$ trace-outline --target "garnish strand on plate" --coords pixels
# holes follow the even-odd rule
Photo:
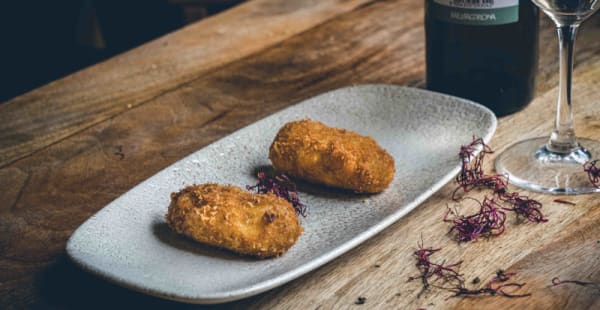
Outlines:
[[[261,194],[272,193],[277,196],[285,199],[292,204],[296,212],[304,217],[306,216],[306,206],[300,202],[296,187],[296,186],[286,175],[282,173],[269,176],[264,172],[258,172],[257,176],[258,178],[258,183],[252,186],[248,185],[246,187],[247,190],[253,190]]]

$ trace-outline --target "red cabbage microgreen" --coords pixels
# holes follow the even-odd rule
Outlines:
[[[575,284],[581,286],[591,287],[599,291],[600,291],[600,284],[599,284],[592,282],[588,282],[576,280],[561,280],[557,277],[556,277],[552,279],[552,286],[556,286],[564,284]]]
[[[589,180],[591,184],[595,187],[600,187],[600,167],[596,166],[598,160],[587,161],[583,166],[583,169],[588,175]]]
[[[300,202],[298,194],[295,185],[286,175],[282,173],[269,176],[264,172],[258,172],[257,176],[258,178],[258,183],[252,186],[248,185],[246,187],[247,190],[253,190],[258,193],[263,194],[268,193],[272,193],[277,196],[285,199],[292,204],[296,212],[304,217],[306,216],[306,206]]]
[[[507,188],[509,184],[508,176],[498,174],[494,175],[486,175],[483,171],[484,160],[486,155],[494,152],[481,138],[474,138],[471,143],[460,147],[459,156],[461,163],[461,170],[455,179],[458,185],[452,194],[452,200],[457,201],[467,198],[459,193],[461,189],[463,194],[477,188],[488,189],[492,191],[493,198],[485,197],[483,202],[479,203],[481,208],[478,213],[469,216],[459,215],[454,211],[454,218],[449,218],[450,211],[445,215],[444,220],[453,224],[451,231],[457,231],[457,241],[466,241],[475,240],[480,236],[492,237],[502,234],[506,217],[504,211],[514,212],[518,218],[523,218],[531,222],[540,223],[548,221],[544,216],[541,210],[542,204],[538,201],[522,195],[517,192],[509,192]],[[479,148],[479,153],[474,155]]]
[[[505,229],[506,214],[495,199],[489,199],[486,196],[482,202],[472,199],[478,203],[480,207],[478,212],[472,215],[466,216],[458,214],[458,212],[449,209],[444,218],[445,222],[453,223],[450,232],[456,232],[456,240],[460,242],[464,242],[478,239],[480,237],[489,237],[501,235]]]
[[[461,267],[462,261],[451,264],[435,263],[431,261],[431,256],[442,249],[440,248],[424,248],[422,240],[413,255],[417,261],[416,265],[420,275],[409,277],[408,281],[420,279],[423,287],[416,297],[419,297],[431,287],[442,289],[453,293],[449,298],[456,297],[480,295],[499,296],[511,298],[526,297],[531,295],[530,293],[518,294],[514,292],[523,287],[526,283],[509,282],[512,277],[517,274],[513,272],[507,273],[501,270],[498,271],[495,276],[490,279],[484,287],[473,289],[467,288],[462,274],[459,273],[457,269]],[[473,281],[473,284],[480,283],[477,277],[477,281]],[[441,281],[441,285],[436,284]]]

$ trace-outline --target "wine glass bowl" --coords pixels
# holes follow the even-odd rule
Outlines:
[[[536,138],[518,142],[501,153],[496,160],[496,169],[498,173],[507,175],[511,183],[523,188],[544,193],[559,194],[581,194],[595,192],[600,192],[600,188],[595,187],[589,180],[587,173],[583,170],[583,165],[594,158],[600,158],[600,141],[576,138],[573,121],[571,83],[572,85],[573,51],[576,33],[580,24],[600,8],[600,0],[531,0],[535,4],[555,22],[558,31],[560,59],[559,66],[559,89],[555,127],[550,137]]]
[[[532,2],[548,15],[556,24],[567,25],[577,24],[591,16],[600,6],[600,1],[596,0],[573,0],[569,1],[563,0],[532,0]]]

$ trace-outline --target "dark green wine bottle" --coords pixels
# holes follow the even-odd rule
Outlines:
[[[499,116],[507,115],[523,109],[532,99],[534,90],[538,56],[538,8],[529,0],[425,0],[426,55],[427,67],[427,88],[432,90],[473,100],[490,108]]]

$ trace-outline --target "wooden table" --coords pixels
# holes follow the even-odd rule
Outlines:
[[[424,83],[423,1],[323,0],[308,1],[254,0],[224,13],[192,25],[109,60],[45,86],[0,105],[0,299],[0,308],[50,307],[65,308],[133,306],[188,307],[184,305],[145,296],[108,283],[78,269],[64,256],[65,243],[75,228],[109,202],[178,159],[246,125],[304,99],[335,88],[362,83],[388,83],[423,87]],[[450,240],[447,224],[441,221],[454,186],[450,183],[407,216],[342,257],[282,287],[226,306],[241,309],[286,308],[315,309],[346,308],[492,308],[560,308],[579,309],[600,307],[600,290],[574,285],[549,287],[552,277],[600,282],[600,194],[564,198],[576,203],[575,207],[553,202],[554,196],[531,194],[544,203],[544,211],[550,221],[545,224],[518,224],[509,219],[506,233],[499,238],[459,244]],[[464,260],[461,272],[469,279],[477,277],[486,282],[499,268],[517,272],[516,281],[528,283],[523,291],[532,292],[532,297],[515,299],[496,297],[446,299],[449,293],[434,289],[417,299],[420,284],[406,280],[417,272],[412,254],[422,234],[426,245],[444,248],[436,257],[450,261]],[[552,125],[556,92],[557,64],[556,35],[550,22],[545,16],[542,20],[537,97],[527,109],[501,120],[491,145],[498,152],[516,140],[548,134]],[[575,117],[579,136],[600,140],[600,13],[584,24],[578,40],[575,79]],[[366,297],[365,305],[354,305],[358,297]]]

